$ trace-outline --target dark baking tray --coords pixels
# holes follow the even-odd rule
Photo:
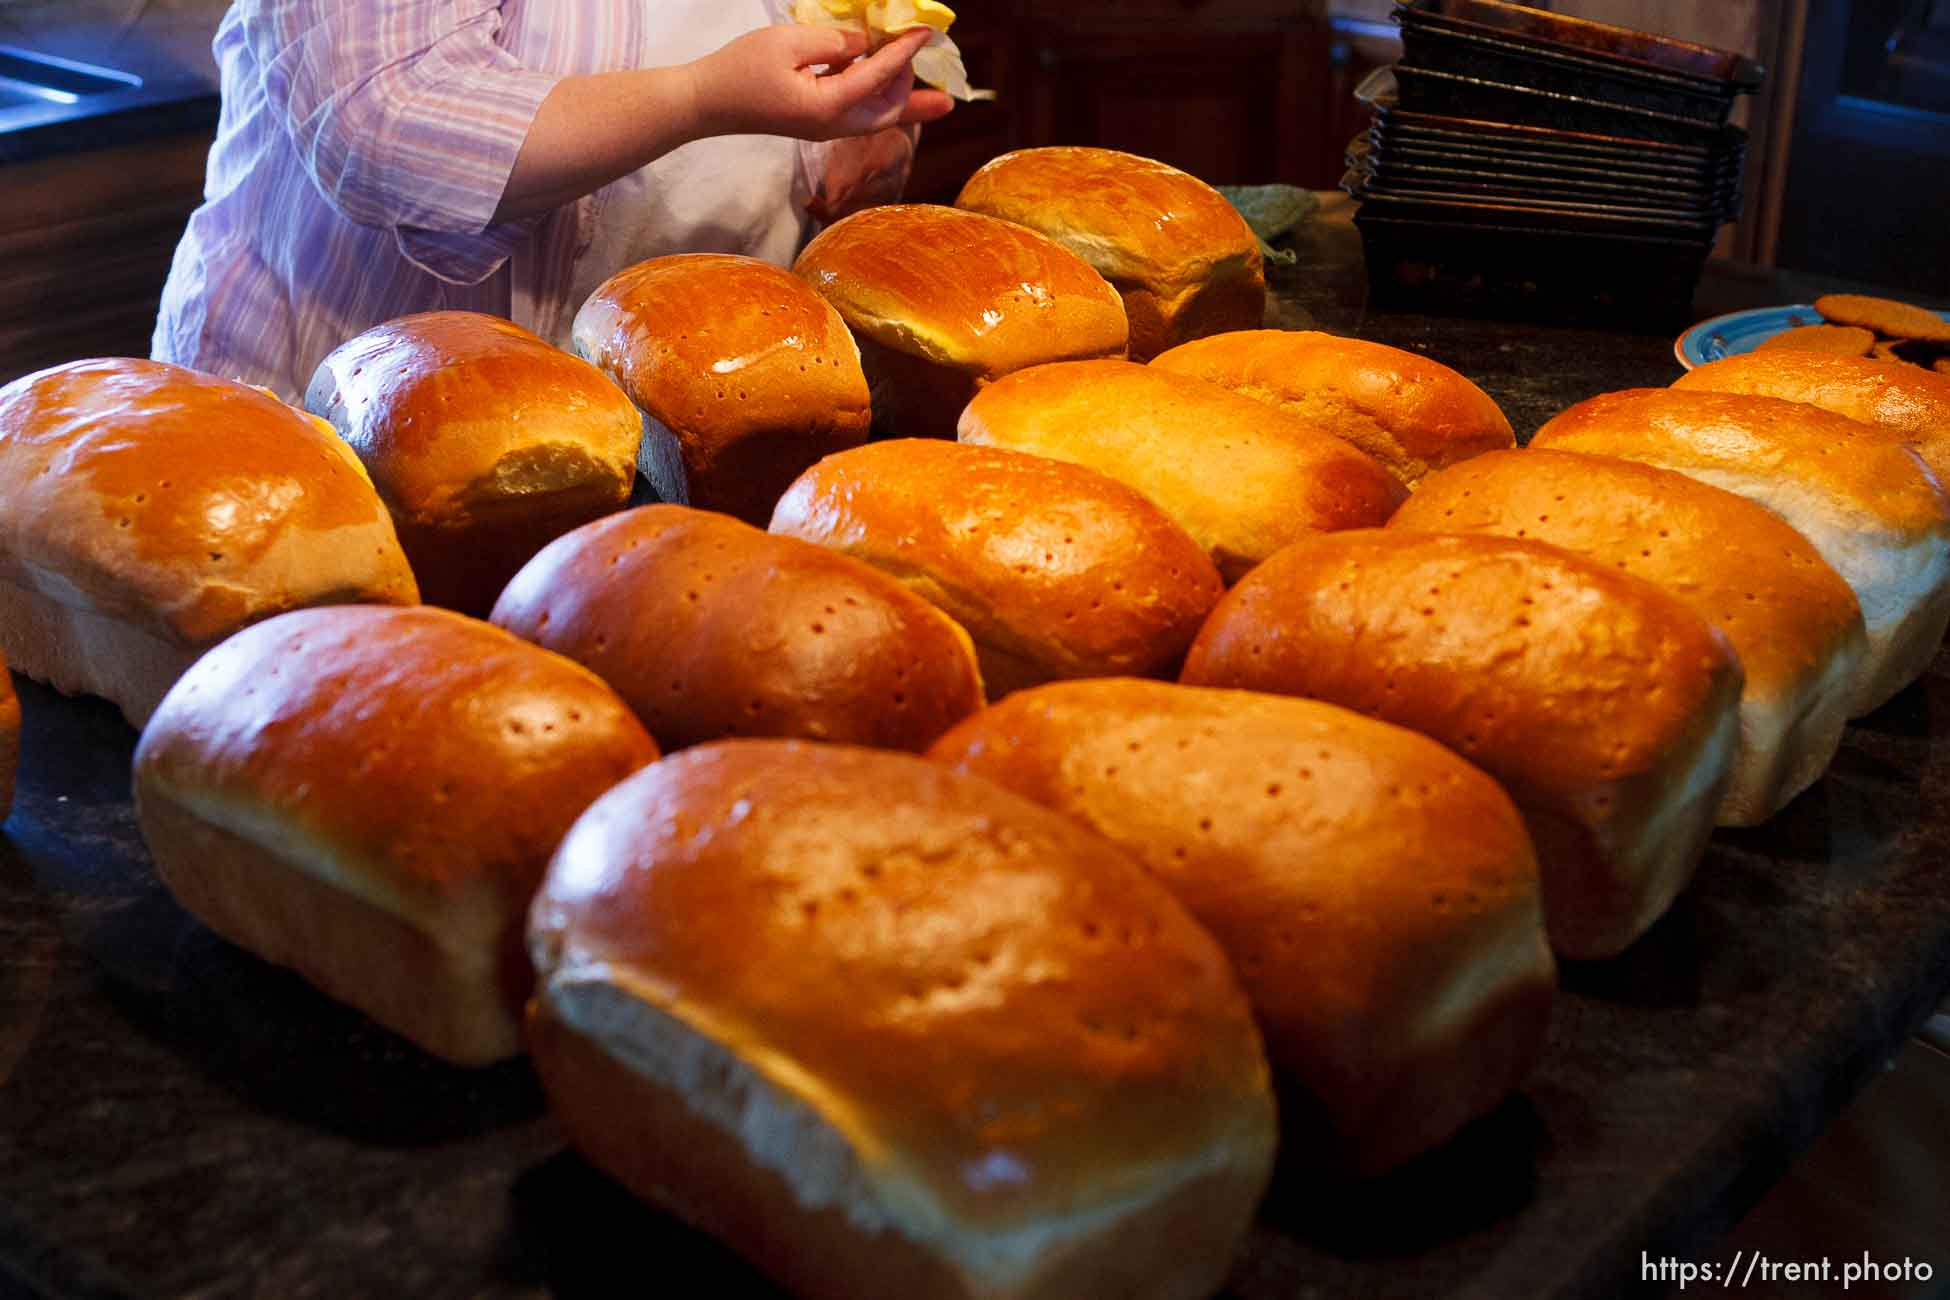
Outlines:
[[[1552,53],[1489,35],[1459,31],[1429,22],[1416,21],[1414,10],[1400,11],[1404,58],[1414,66],[1571,95],[1619,106],[1673,115],[1713,126],[1726,124],[1734,102],[1735,88],[1729,83],[1717,83],[1722,89],[1705,91],[1682,79],[1613,68],[1597,61]]]
[[[1594,169],[1552,169],[1471,157],[1459,152],[1447,155],[1392,146],[1368,151],[1365,165],[1388,184],[1423,186],[1449,184],[1513,195],[1566,200],[1584,199],[1695,210],[1704,215],[1738,208],[1739,194],[1735,184],[1700,185],[1652,182],[1608,175]]]
[[[1402,62],[1394,65],[1399,107],[1414,112],[1543,127],[1574,132],[1678,143],[1709,151],[1728,128],[1672,114],[1640,109],[1510,82],[1463,76]]]
[[[1680,214],[1674,211],[1619,204],[1581,203],[1534,199],[1490,200],[1460,192],[1402,193],[1353,170],[1351,193],[1363,200],[1362,214],[1446,222],[1467,225],[1559,231],[1583,235],[1712,243],[1721,220],[1714,214]]]
[[[108,706],[21,684],[26,730],[18,803],[0,838],[0,1294],[90,1300],[274,1297],[278,1300],[537,1300],[552,1296],[780,1300],[778,1293],[725,1251],[628,1197],[565,1149],[524,1064],[473,1072],[443,1067],[300,983],[217,940],[183,914],[156,882],[128,801],[132,732]],[[1694,887],[1648,937],[1616,962],[1567,969],[1543,1061],[1519,1096],[1435,1155],[1373,1186],[1349,1189],[1283,1173],[1236,1265],[1230,1300],[1386,1296],[1393,1300],[1587,1300],[1620,1295],[1639,1282],[1641,1251],[1693,1260],[1927,1014],[1950,973],[1950,681],[1936,673],[1851,730],[1825,778],[1762,830],[1717,835]],[[1567,368],[1593,340],[1581,335],[1547,352]]]
[[[1691,319],[1691,301],[1711,246],[1710,240],[1600,233],[1511,213],[1503,222],[1456,218],[1457,206],[1377,199],[1364,204],[1354,219],[1363,239],[1371,303],[1381,308],[1576,323],[1662,328]]]
[[[1730,219],[1739,202],[1737,192],[1722,191],[1703,196],[1675,195],[1655,187],[1624,185],[1596,193],[1592,185],[1564,187],[1534,176],[1509,176],[1466,166],[1437,166],[1403,161],[1359,138],[1350,144],[1343,187],[1357,199],[1388,194],[1456,195],[1482,202],[1532,204],[1551,210],[1567,208],[1604,215],[1627,215],[1683,222],[1716,222]]]
[[[1438,152],[1391,143],[1385,148],[1372,149],[1369,155],[1377,169],[1434,173],[1451,171],[1518,184],[1560,188],[1629,199],[1633,195],[1658,196],[1661,203],[1709,205],[1738,198],[1739,192],[1738,175],[1716,182],[1683,181],[1609,172],[1598,168],[1565,167],[1464,150]]]
[[[1406,0],[1397,11],[1411,11],[1416,20],[1526,45],[1543,55],[1565,56],[1574,54],[1633,74],[1684,79],[1708,88],[1728,87],[1741,91],[1754,91],[1764,79],[1764,69],[1747,56],[1670,37],[1496,0]]]
[[[1376,122],[1403,129],[1470,140],[1490,139],[1511,147],[1598,155],[1648,163],[1687,166],[1710,164],[1745,151],[1749,134],[1736,124],[1721,129],[1703,144],[1657,141],[1526,124],[1411,111],[1387,103],[1376,107]]]
[[[1712,188],[1737,181],[1744,165],[1744,148],[1709,163],[1688,164],[1640,163],[1580,152],[1555,151],[1505,143],[1501,137],[1475,137],[1429,132],[1395,123],[1371,125],[1368,135],[1371,143],[1384,150],[1412,150],[1434,157],[1466,158],[1574,175],[1579,173],[1638,178],[1654,183]]]
[[[1403,197],[1408,198],[1461,199],[1490,204],[1557,205],[1580,209],[1592,205],[1604,205],[1592,209],[1600,212],[1628,211],[1636,215],[1678,222],[1719,223],[1735,219],[1738,205],[1730,200],[1710,205],[1676,206],[1656,206],[1650,199],[1634,199],[1628,202],[1609,197],[1529,187],[1513,187],[1505,183],[1451,175],[1425,178],[1413,174],[1397,176],[1378,174],[1361,189],[1361,196],[1370,198]]]

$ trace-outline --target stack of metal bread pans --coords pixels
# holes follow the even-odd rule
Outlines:
[[[1727,122],[1737,96],[1759,87],[1763,69],[1740,55],[1494,0],[1405,0],[1394,10],[1403,34],[1404,58],[1362,89],[1377,113],[1371,131],[1351,145],[1345,186],[1363,203],[1356,217],[1366,248],[1372,297],[1385,305],[1604,321],[1638,319],[1656,325],[1684,315],[1720,225],[1738,216],[1747,133]]]

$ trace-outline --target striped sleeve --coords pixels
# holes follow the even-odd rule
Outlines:
[[[265,102],[280,118],[313,185],[332,207],[352,222],[393,231],[403,257],[434,276],[453,283],[475,284],[494,272],[529,235],[534,220],[492,224],[492,218],[537,110],[559,78],[525,68],[495,41],[501,23],[500,0],[242,0],[243,29],[262,71]]]

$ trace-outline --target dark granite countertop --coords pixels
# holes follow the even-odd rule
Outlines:
[[[524,1064],[470,1072],[443,1067],[299,983],[216,940],[179,911],[155,881],[127,800],[132,731],[103,703],[65,700],[23,682],[27,725],[19,802],[0,839],[0,1286],[53,1296],[507,1297],[698,1294],[690,1270],[705,1268],[713,1297],[777,1296],[722,1250],[633,1201],[565,1150]],[[1569,968],[1544,1060],[1523,1093],[1442,1150],[1371,1187],[1332,1187],[1281,1176],[1231,1282],[1238,1300],[1347,1296],[1608,1297],[1636,1287],[1642,1251],[1697,1259],[1928,1013],[1950,978],[1950,658],[1932,674],[1854,726],[1827,775],[1764,828],[1717,834],[1694,887],[1644,941],[1613,962]],[[1524,437],[1561,406],[1607,388],[1666,383],[1678,374],[1669,333],[1634,333],[1366,312],[1355,235],[1331,214],[1300,236],[1301,264],[1279,271],[1278,320],[1415,347],[1470,374],[1506,407]],[[1701,313],[1796,299],[1811,285],[1714,268],[1701,292]]]
[[[207,49],[216,18],[164,13],[151,23],[129,23],[130,8],[116,21],[99,5],[59,7],[36,0],[23,0],[15,6],[0,4],[0,166],[128,145],[163,136],[215,128],[221,108],[216,73]]]

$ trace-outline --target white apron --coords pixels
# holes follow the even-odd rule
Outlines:
[[[679,148],[571,206],[576,232],[567,266],[535,268],[517,266],[513,284],[536,286],[533,298],[517,290],[510,312],[515,320],[566,350],[576,311],[603,281],[623,268],[649,258],[679,252],[725,252],[749,255],[789,267],[811,227],[805,210],[822,147],[772,135],[711,137]],[[643,0],[645,15],[640,66],[668,66],[703,57],[740,35],[784,18],[790,0]]]

